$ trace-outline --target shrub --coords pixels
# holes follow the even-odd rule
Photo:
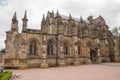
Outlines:
[[[10,80],[10,79],[12,76],[12,72],[8,71],[1,73],[0,76],[0,80]]]

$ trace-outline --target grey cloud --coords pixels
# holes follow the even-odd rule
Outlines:
[[[2,6],[6,6],[7,4],[5,0],[0,0],[0,5]]]
[[[112,1],[108,1],[110,2],[108,3],[99,10],[99,11],[104,17],[107,21],[108,25],[112,28],[120,25],[119,23],[120,17],[120,2],[116,2],[111,0]]]
[[[67,12],[71,12],[73,15],[74,16],[80,17],[78,16],[82,15],[86,20],[87,16],[92,15],[95,17],[100,16],[98,15],[102,15],[105,19],[107,23],[111,28],[116,26],[119,25],[120,25],[119,21],[120,19],[120,3],[119,1],[111,0],[86,0],[82,1],[81,0],[77,1],[66,1],[66,2],[62,4],[62,8],[60,9],[63,9]]]
[[[40,29],[40,24],[42,17],[43,13],[45,13],[46,14],[48,10],[54,10],[56,13],[56,9],[58,9],[60,13],[65,15],[69,15],[69,13],[71,13],[73,17],[80,17],[81,14],[85,20],[89,15],[93,15],[95,17],[102,15],[105,19],[107,24],[111,27],[118,26],[120,25],[119,20],[120,22],[120,1],[118,0],[50,0],[52,1],[48,0],[0,0],[0,28],[1,26],[0,33],[0,45],[0,49],[4,47],[5,47],[4,41],[6,36],[5,31],[8,31],[11,27],[11,19],[15,10],[17,13],[17,17],[19,21],[19,27],[21,31],[22,24],[22,20],[24,13],[25,10],[27,10],[28,20],[29,18],[28,24],[28,28],[35,28]]]

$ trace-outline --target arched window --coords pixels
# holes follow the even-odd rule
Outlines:
[[[32,55],[37,55],[37,44],[36,40],[32,40],[30,43],[29,48],[29,53]]]
[[[68,34],[69,30],[68,32],[68,26],[66,24],[65,29],[65,31],[68,36]]]
[[[68,47],[67,43],[64,43],[64,47],[63,45],[64,51],[64,55],[68,55]]]
[[[48,42],[47,51],[47,55],[54,55],[53,52],[53,41],[51,40],[49,41]]]
[[[80,32],[81,28],[79,27],[78,26],[77,32],[77,36],[80,37]]]
[[[78,55],[80,55],[80,46],[78,46]]]

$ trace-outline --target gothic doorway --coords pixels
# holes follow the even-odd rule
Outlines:
[[[109,54],[110,60],[112,63],[114,60],[114,54],[112,53]]]
[[[98,49],[99,51],[99,46],[97,45],[92,45],[90,48],[90,58],[92,63],[97,63],[98,59],[99,52]]]
[[[90,50],[90,58],[92,63],[96,63],[97,57],[97,51],[95,50]]]

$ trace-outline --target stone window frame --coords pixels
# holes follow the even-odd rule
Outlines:
[[[33,40],[30,41],[29,48],[29,54],[32,55],[37,55],[37,41],[33,39]]]
[[[55,47],[56,46],[56,41],[54,39],[50,39],[47,41],[47,55],[48,57],[52,57],[55,56],[56,53],[56,48]],[[48,50],[48,49],[51,49],[51,50]],[[55,50],[54,50],[55,49]]]

